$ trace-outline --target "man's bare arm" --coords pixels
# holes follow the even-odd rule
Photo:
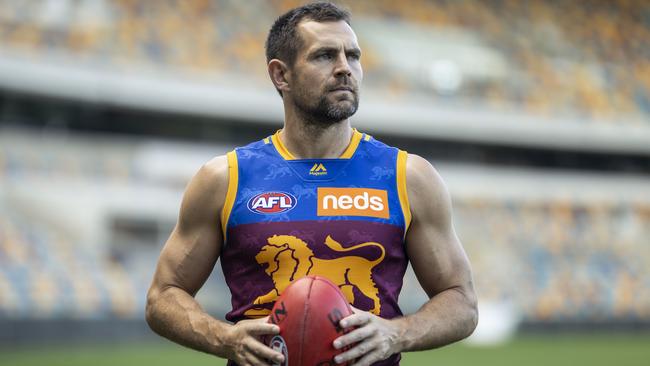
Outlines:
[[[422,287],[430,298],[415,314],[397,320],[402,323],[401,328],[406,330],[400,338],[402,351],[424,350],[443,346],[465,338],[473,332],[478,322],[477,300],[475,295],[469,261],[453,227],[451,204],[449,194],[442,179],[428,161],[416,155],[409,155],[407,163],[407,186],[413,219],[406,238],[407,252],[414,271]]]
[[[219,256],[223,243],[220,219],[220,214],[225,198],[228,182],[228,161],[224,156],[216,158],[204,165],[192,179],[185,192],[177,224],[162,251],[152,283],[147,296],[146,317],[148,323],[155,332],[175,342],[191,348],[235,361],[240,365],[269,365],[267,359],[282,360],[282,355],[265,346],[255,337],[264,334],[277,334],[278,330],[277,326],[266,323],[265,319],[242,321],[233,325],[215,319],[205,312],[196,301],[194,297],[210,275]]]
[[[410,154],[407,160],[407,188],[412,216],[412,221],[406,237],[406,248],[408,256],[418,280],[430,298],[416,313],[391,320],[382,319],[368,312],[355,310],[355,314],[340,321],[343,328],[359,327],[334,341],[334,346],[338,348],[357,343],[353,348],[336,357],[338,363],[360,358],[354,366],[365,366],[384,359],[397,352],[431,349],[449,344],[469,336],[476,327],[478,319],[477,302],[473,287],[471,271],[468,259],[454,231],[451,218],[451,204],[449,195],[441,178],[432,166],[424,158]]]

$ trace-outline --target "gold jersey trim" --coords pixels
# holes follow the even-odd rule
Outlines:
[[[342,159],[348,159],[352,157],[356,151],[361,140],[364,135],[355,129],[353,129],[353,134],[350,143],[346,149],[339,158]],[[298,160],[283,144],[279,136],[281,130],[278,130],[275,134],[271,136],[271,141],[280,155],[286,160]]]
[[[399,150],[397,158],[397,188],[400,204],[405,222],[405,229],[404,231],[405,235],[410,225],[412,217],[411,216],[410,206],[408,198],[406,180],[406,164],[408,153],[405,151]]]
[[[224,243],[226,239],[226,231],[229,218],[236,198],[238,186],[238,163],[237,156],[235,151],[231,151],[227,153],[228,167],[228,186],[225,200],[221,215],[221,221],[223,237],[224,237]]]

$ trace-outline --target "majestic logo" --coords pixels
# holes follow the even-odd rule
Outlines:
[[[269,292],[258,297],[254,301],[253,307],[244,313],[248,316],[264,316],[270,313],[267,307],[271,305],[292,281],[308,275],[318,275],[326,277],[338,286],[350,303],[354,303],[355,297],[355,291],[372,300],[373,306],[369,311],[376,315],[380,314],[381,305],[378,295],[378,289],[372,278],[372,269],[377,265],[382,262],[385,256],[385,249],[381,244],[374,242],[364,242],[347,248],[343,246],[328,235],[325,240],[325,244],[329,249],[339,253],[357,250],[366,247],[376,248],[380,254],[375,260],[370,260],[364,257],[352,255],[329,259],[316,257],[306,242],[295,236],[289,235],[273,235],[255,257],[256,261],[265,268],[264,270],[271,278],[274,286]]]
[[[275,351],[282,353],[284,356],[284,362],[282,363],[274,363],[273,366],[287,366],[288,364],[288,349],[285,340],[279,335],[275,335],[271,340],[269,343],[269,347]]]
[[[389,218],[387,191],[383,190],[366,188],[318,188],[318,201],[317,216],[364,216],[382,218],[386,219]]]
[[[311,169],[310,170],[309,174],[314,176],[318,176],[327,175],[327,170],[325,167],[322,163],[315,163]]]
[[[253,197],[249,200],[247,205],[249,210],[256,213],[265,214],[274,214],[288,211],[294,208],[297,203],[297,199],[291,194],[283,192],[264,192]]]

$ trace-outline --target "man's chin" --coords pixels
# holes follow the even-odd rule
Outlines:
[[[300,108],[301,104],[296,104],[304,113],[308,120],[322,126],[329,126],[345,120],[347,119],[356,113],[358,106],[357,100],[352,96],[341,95],[336,98],[327,98],[321,99],[320,103],[314,108]]]
[[[357,109],[353,103],[348,103],[350,104],[336,106],[328,110],[328,117],[334,122],[338,122],[346,119],[350,117],[356,113]]]
[[[350,97],[346,97],[342,98],[338,98],[330,104],[330,110],[336,110],[343,111],[347,110],[351,112],[350,113],[354,114],[358,108],[358,104],[356,100]]]

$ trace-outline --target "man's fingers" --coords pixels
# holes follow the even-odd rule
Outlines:
[[[344,347],[352,344],[357,343],[367,338],[368,338],[374,334],[373,329],[369,329],[368,327],[363,327],[354,330],[351,332],[337,338],[333,343],[333,344],[336,349],[340,349]]]
[[[251,320],[242,320],[236,325],[239,329],[242,344],[244,347],[242,357],[251,365],[270,365],[274,363],[279,363],[284,360],[284,356],[279,352],[273,350],[259,341],[260,336],[279,334],[280,330],[276,324],[267,323],[269,317]]]
[[[267,317],[252,319],[248,319],[242,320],[236,324],[262,324],[269,323],[269,316],[265,316]]]
[[[273,366],[272,363],[265,359],[259,357],[254,354],[250,353],[249,353],[244,356],[244,357],[247,363],[248,364],[258,366],[256,365],[265,366]]]
[[[252,339],[247,345],[247,349],[253,354],[257,357],[266,360],[271,361],[274,363],[280,363],[284,361],[284,355],[281,353],[272,349],[255,339]]]
[[[280,329],[277,325],[268,323],[249,323],[244,325],[246,330],[248,334],[256,336],[263,335],[272,335],[279,334]]]
[[[340,354],[335,357],[335,362],[340,363],[353,360],[362,356],[374,349],[374,345],[371,342],[367,341],[358,344],[349,350]]]
[[[372,352],[367,354],[355,362],[354,362],[353,366],[369,366],[376,362],[381,360],[377,352]]]
[[[371,319],[371,315],[369,313],[360,311],[360,312],[350,315],[342,319],[339,323],[341,327],[345,328],[365,325],[365,324],[369,323]]]

